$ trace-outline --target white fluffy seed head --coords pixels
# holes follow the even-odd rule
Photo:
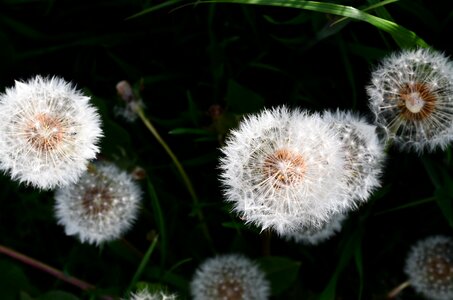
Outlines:
[[[165,292],[159,292],[151,293],[146,290],[141,290],[129,296],[128,300],[175,300],[177,299],[176,295],[164,293]]]
[[[342,150],[342,144],[333,129],[317,114],[310,115],[306,112],[280,107],[249,116],[242,121],[238,129],[232,131],[222,150],[224,154],[220,164],[222,181],[226,200],[233,203],[235,211],[248,223],[253,223],[262,229],[272,228],[281,236],[305,226],[320,227],[332,214],[350,209],[351,203],[344,201],[346,186],[345,160]]]
[[[359,203],[367,200],[373,191],[380,186],[380,176],[382,172],[383,163],[385,155],[383,147],[376,134],[376,126],[370,124],[362,118],[350,112],[335,111],[337,112],[325,112],[323,116],[324,120],[329,123],[332,129],[336,131],[341,141],[346,160],[345,168],[347,172],[347,189],[346,194],[350,196],[344,200],[353,203]]]
[[[82,175],[78,182],[66,186],[56,190],[55,195],[56,202],[55,207],[55,211],[58,223],[64,226],[67,235],[75,235],[83,242],[99,244],[119,238],[126,231],[130,228],[137,215],[141,196],[141,192],[138,186],[133,180],[131,176],[114,165],[107,163],[99,163]]]
[[[269,298],[270,288],[269,282],[267,281],[263,272],[249,259],[241,255],[233,254],[229,255],[223,255],[208,259],[202,263],[196,272],[191,282],[191,293],[194,300],[265,300]]]
[[[453,239],[445,236],[432,236],[420,241],[413,246],[406,260],[405,271],[409,278],[411,284],[417,292],[421,293],[429,299],[440,300],[449,300],[453,299]]]
[[[0,94],[0,168],[10,174],[13,179],[43,189],[48,189],[75,182],[86,168],[88,161],[94,158],[99,150],[97,144],[102,134],[100,126],[100,117],[93,106],[89,102],[90,98],[83,95],[69,83],[58,77],[46,78],[36,76],[28,81],[22,82],[17,81],[15,87],[6,90],[4,94]]]
[[[385,131],[388,140],[393,140],[402,150],[414,150],[420,153],[426,150],[432,151],[437,148],[445,148],[453,139],[453,63],[443,54],[433,50],[424,49],[404,50],[386,57],[372,74],[371,84],[366,88],[370,99],[370,107],[376,118],[377,125]]]
[[[314,227],[310,226],[306,227],[302,227],[295,231],[290,233],[288,233],[284,236],[286,240],[292,240],[296,242],[307,245],[317,245],[329,239],[341,231],[343,221],[347,218],[346,214],[340,213],[331,216],[328,220],[323,223],[318,227]]]

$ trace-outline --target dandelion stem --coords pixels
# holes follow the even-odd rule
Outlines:
[[[406,281],[396,287],[391,291],[387,294],[387,299],[394,299],[400,292],[411,284],[410,281]]]
[[[61,271],[57,269],[43,263],[37,260],[20,253],[10,248],[0,245],[0,252],[10,257],[30,266],[40,270],[49,274],[59,279],[79,288],[84,291],[90,290],[94,290],[95,286],[91,284],[72,276],[68,275]],[[103,299],[109,300],[114,299],[108,296],[103,296]]]
[[[211,240],[208,229],[205,223],[203,214],[200,207],[197,195],[189,178],[182,165],[176,156],[171,149],[167,144],[162,138],[156,129],[151,122],[146,116],[142,107],[138,106],[135,110],[145,125],[171,158],[182,178],[192,199],[193,203],[195,207],[195,212],[201,224],[203,232],[207,240],[211,243]]]

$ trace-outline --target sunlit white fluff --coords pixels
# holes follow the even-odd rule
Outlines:
[[[283,107],[267,109],[260,113],[248,116],[241,123],[238,129],[232,131],[222,149],[224,155],[220,162],[221,176],[226,200],[234,204],[234,209],[245,222],[257,224],[261,229],[271,228],[282,235],[305,226],[318,227],[336,213],[351,209],[352,203],[343,200],[347,189],[345,159],[342,147],[342,143],[337,134],[318,114],[310,114],[304,111],[287,109]]]
[[[17,81],[14,87],[6,89],[5,93],[0,95],[0,168],[10,174],[13,179],[43,189],[48,189],[75,182],[86,168],[88,161],[94,158],[99,150],[97,143],[102,134],[100,126],[100,117],[95,109],[89,102],[90,98],[84,95],[69,83],[58,77],[46,78],[37,76],[27,81]]]

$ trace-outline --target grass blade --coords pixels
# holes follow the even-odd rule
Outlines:
[[[148,263],[151,256],[156,246],[158,240],[158,236],[155,236],[150,246],[144,256],[138,267],[138,268],[133,277],[125,294],[126,297],[129,297],[129,295],[132,289],[136,284],[141,276],[145,268]]]
[[[341,16],[366,22],[383,31],[387,32],[404,47],[414,47],[418,46],[423,47],[428,47],[427,43],[413,32],[393,22],[370,14],[350,6],[346,6],[332,3],[325,3],[314,1],[292,0],[283,1],[271,0],[209,0],[207,1],[200,1],[196,3],[232,3],[258,5],[262,5],[294,8],[318,12]]]
[[[157,194],[153,185],[149,179],[147,181],[148,190],[151,201],[151,205],[159,234],[161,236],[161,240],[160,244],[161,246],[161,250],[162,264],[165,260],[168,247],[167,238],[164,218],[162,212]]]

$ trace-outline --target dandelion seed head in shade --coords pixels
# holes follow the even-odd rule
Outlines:
[[[93,106],[89,102],[90,98],[83,95],[69,83],[58,77],[46,78],[37,76],[25,82],[16,82],[15,87],[6,90],[4,94],[0,94],[0,168],[11,175],[12,179],[43,189],[49,189],[75,182],[86,168],[89,160],[94,158],[99,151],[97,144],[102,134],[100,126],[100,117]]]
[[[383,146],[376,133],[376,126],[369,124],[366,120],[351,112],[338,110],[335,112],[325,112],[323,115],[324,120],[329,123],[332,129],[335,130],[342,143],[342,148],[346,159],[345,168],[347,172],[346,181],[345,201],[352,207],[368,200],[373,191],[380,187],[380,177],[382,172],[385,155]]]
[[[420,153],[427,150],[432,151],[438,148],[445,148],[453,139],[452,123],[453,119],[453,63],[443,54],[434,50],[424,49],[402,50],[383,59],[381,63],[372,74],[371,84],[366,88],[370,99],[370,107],[375,116],[376,122],[380,129],[384,131],[387,139],[392,141],[403,150],[414,150]]]
[[[151,293],[146,290],[141,290],[137,292],[132,294],[127,300],[175,300],[177,299],[176,295],[163,292],[157,292]]]
[[[269,298],[270,288],[269,282],[267,281],[263,272],[249,259],[241,255],[233,254],[229,255],[223,255],[208,259],[202,263],[196,272],[191,282],[191,293],[194,300],[265,300]]]
[[[449,300],[453,299],[453,239],[445,236],[432,236],[418,242],[412,247],[406,260],[405,271],[411,284],[415,290],[429,299],[440,300]]]
[[[123,234],[130,228],[137,216],[141,193],[140,189],[131,176],[114,165],[109,163],[99,163],[82,175],[78,182],[61,188],[56,191],[55,196],[56,201],[55,208],[58,223],[64,226],[67,235],[74,235],[78,237],[81,242],[87,242],[93,244],[99,244],[119,238]]]
[[[342,228],[342,224],[346,218],[346,214],[339,213],[332,216],[318,227],[308,226],[310,227],[302,227],[284,236],[286,240],[292,240],[297,243],[308,245],[317,245],[329,239],[337,234]]]

